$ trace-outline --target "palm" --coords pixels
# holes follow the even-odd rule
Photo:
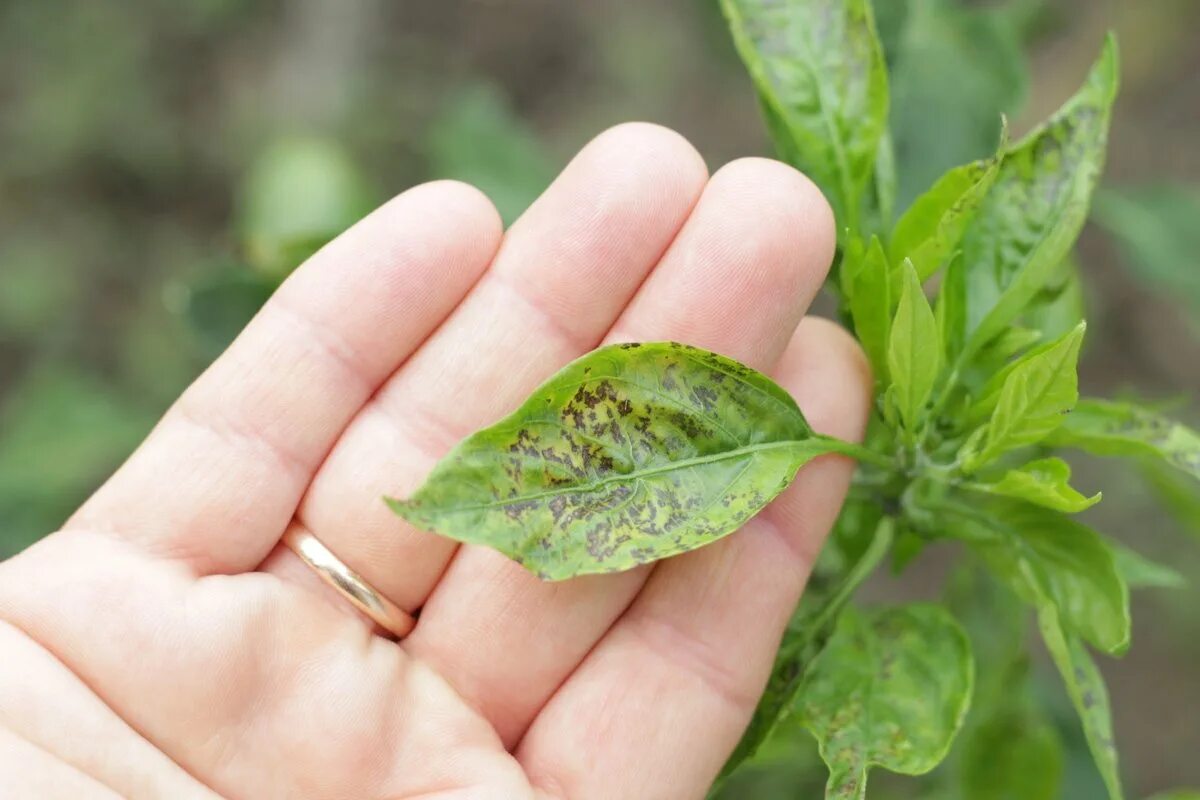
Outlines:
[[[737,161],[706,182],[697,155],[675,135],[649,126],[631,124],[593,141],[503,241],[492,208],[473,190],[445,182],[416,188],[381,209],[300,269],[234,345],[180,400],[135,456],[56,534],[0,568],[0,775],[9,759],[30,796],[247,797],[348,798],[694,797],[702,795],[749,719],[784,625],[845,489],[850,466],[837,458],[814,462],[791,489],[737,535],[654,568],[547,585],[487,549],[462,546],[403,526],[379,498],[409,492],[456,438],[506,412],[556,367],[605,339],[686,340],[771,370],[798,398],[816,428],[848,438],[859,434],[866,403],[865,372],[851,342],[830,325],[799,321],[824,274],[833,247],[827,208],[803,177],[771,161]],[[416,629],[399,644],[383,637],[278,541],[289,524],[309,530],[397,605],[421,613]]]

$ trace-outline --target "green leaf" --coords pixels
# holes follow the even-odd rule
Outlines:
[[[968,483],[970,489],[1023,500],[1065,513],[1078,513],[1100,501],[1101,493],[1087,498],[1070,486],[1071,468],[1062,458],[1050,457],[1029,462],[1018,468],[1010,470],[1000,479],[991,483]]]
[[[872,178],[888,115],[887,72],[868,0],[805,0],[787,3],[776,0],[720,0],[736,46],[754,82],[780,156],[806,173],[822,188],[833,206],[841,230],[859,233],[859,217],[865,191]]]
[[[327,242],[334,238],[367,213],[373,205],[373,193],[368,190],[364,177],[343,149],[332,142],[313,138],[285,138],[272,143],[255,161],[241,190],[239,198],[239,223],[248,263],[275,279],[281,278]]]
[[[963,246],[968,275],[969,324],[972,334],[965,351],[968,357],[1004,330],[1021,314],[1031,300],[1043,289],[1068,254],[1086,218],[1091,195],[1102,169],[1110,117],[1117,86],[1117,58],[1115,41],[1111,36],[1082,89],[1052,118],[1008,151],[998,176],[964,238]]]
[[[1154,562],[1125,546],[1110,542],[1109,544],[1118,573],[1131,589],[1142,588],[1182,588],[1188,583],[1183,575],[1174,569]]]
[[[951,259],[944,274],[937,296],[935,308],[935,316],[946,359],[950,361],[956,359],[963,346],[966,332],[966,299],[965,268],[960,255]]]
[[[993,573],[1006,582],[1027,602],[1037,607],[1050,603],[1058,609],[1064,624],[1100,649],[1113,654],[1120,654],[1128,648],[1131,627],[1128,590],[1118,571],[1110,548],[1094,531],[1062,514],[1025,503],[1002,501],[985,505],[974,514],[966,532],[973,545],[985,558]]]
[[[890,260],[895,264],[906,258],[911,260],[922,283],[932,276],[953,253],[958,246],[966,229],[998,174],[1003,153],[994,157],[954,168],[941,177],[925,194],[918,198],[897,223],[893,232],[889,252]]]
[[[1095,399],[1081,400],[1059,430],[1046,440],[1050,446],[1079,448],[1096,455],[1146,457],[1159,461],[1200,479],[1200,433],[1147,408],[1130,403]]]
[[[431,123],[425,140],[431,174],[436,177],[461,180],[476,186],[492,200],[506,224],[511,224],[553,180],[555,170],[534,133],[513,112],[498,89],[490,84],[474,84],[466,87],[451,95],[440,114]]]
[[[963,467],[966,472],[972,472],[1008,451],[1033,444],[1043,439],[1063,423],[1064,417],[1075,405],[1078,398],[1077,363],[1086,325],[1082,324],[1055,342],[1033,351],[1006,370],[989,419],[965,444],[962,451]],[[986,389],[980,404],[990,404],[992,394]]]
[[[892,88],[891,121],[900,168],[899,199],[903,208],[953,166],[986,157],[994,150],[1001,114],[1018,117],[1027,95],[1029,72],[1019,28],[1004,14],[1009,3],[997,8],[971,7],[957,0],[885,0],[876,4],[881,31],[896,30],[888,50]],[[897,25],[898,7],[909,6],[902,24]]]
[[[859,243],[848,250],[842,266],[844,293],[857,336],[872,364],[877,380],[882,383],[886,382],[888,373],[887,352],[892,313],[891,278],[889,264],[880,240],[873,236],[869,245],[865,250]]]
[[[957,622],[943,607],[931,604],[912,604],[864,614],[850,609],[843,613],[835,633],[809,671],[798,704],[802,723],[817,737],[822,758],[830,768],[826,798],[865,798],[868,771],[873,765],[910,776],[927,773],[943,760],[965,717],[970,701],[974,670],[969,641]]]
[[[892,383],[893,398],[906,428],[911,432],[916,430],[924,415],[925,408],[941,370],[943,358],[938,326],[912,262],[906,260],[903,265],[903,284],[899,302],[891,328],[888,349],[888,368]]]
[[[1039,626],[1048,650],[1063,679],[1082,724],[1086,739],[1111,800],[1123,800],[1108,693],[1102,677],[1083,643],[1065,631],[1055,608],[1045,604],[1038,612]]]
[[[1028,712],[1011,709],[997,713],[971,732],[964,741],[962,781],[962,800],[1057,800],[1060,796],[1064,765],[1064,757],[1061,740],[1052,724]]]
[[[775,659],[771,676],[744,735],[722,771],[722,777],[726,777],[757,752],[764,743],[771,738],[792,708],[809,666],[827,643],[838,617],[857,588],[872,574],[888,553],[893,537],[894,521],[865,505],[849,502],[844,508],[830,541],[823,552],[802,600],[789,625]],[[839,561],[835,577],[831,580],[821,569],[831,556]],[[855,553],[839,553],[838,538],[855,540],[851,548]],[[847,517],[851,517],[850,530],[846,530]]]
[[[1073,253],[1065,259],[1056,271],[1056,276],[1032,299],[1022,315],[1023,323],[1037,331],[1046,339],[1056,338],[1071,330],[1085,319],[1085,301],[1080,267]]]
[[[436,466],[422,487],[408,501],[388,501],[394,511],[414,525],[461,541],[491,546],[546,579],[558,580],[581,574],[618,571],[700,547],[736,530],[789,484],[802,464],[824,452],[858,450],[853,446],[814,434],[791,397],[765,376],[731,359],[676,343],[611,345],[575,360],[537,389],[514,414],[464,440]]]
[[[1185,532],[1200,539],[1200,493],[1196,492],[1193,479],[1186,474],[1172,469],[1161,462],[1147,460],[1141,466],[1142,474],[1154,495],[1163,507]]]

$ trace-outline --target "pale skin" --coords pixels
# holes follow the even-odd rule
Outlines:
[[[611,128],[587,145],[529,211],[506,232],[485,196],[453,181],[419,185],[384,205],[297,270],[226,353],[185,392],[139,449],[60,530],[0,567],[0,796],[7,798],[344,798],[358,800],[701,798],[743,732],[765,683],[780,636],[846,492],[854,464],[839,456],[822,457],[805,467],[792,487],[740,531],[699,551],[624,573],[546,584],[498,554],[415,530],[388,512],[381,497],[408,494],[456,440],[506,414],[562,364],[605,342],[676,340],[717,351],[766,371],[793,394],[817,431],[859,440],[869,408],[870,379],[858,347],[838,326],[804,315],[828,270],[836,239],[830,209],[812,183],[788,166],[764,159],[739,159],[709,176],[700,155],[676,133],[644,123]],[[400,643],[385,637],[278,541],[288,525],[302,525],[402,609],[420,612],[415,630]]]

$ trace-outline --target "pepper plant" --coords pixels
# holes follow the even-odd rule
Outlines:
[[[410,499],[388,501],[396,512],[423,529],[496,548],[548,580],[621,570],[703,546],[734,531],[787,486],[807,460],[835,451],[860,460],[852,491],[783,641],[765,694],[723,778],[767,749],[795,745],[798,730],[810,732],[829,771],[827,798],[863,798],[872,767],[913,775],[931,772],[962,734],[953,776],[929,783],[934,796],[1055,798],[1061,765],[1054,731],[1029,697],[1026,625],[1031,618],[1060,674],[1110,799],[1123,799],[1108,698],[1093,652],[1119,657],[1130,645],[1129,588],[1172,584],[1178,576],[1097,533],[1073,516],[1101,500],[1075,490],[1062,450],[1141,459],[1200,479],[1200,434],[1146,406],[1079,396],[1076,366],[1085,335],[1073,248],[1102,169],[1118,79],[1117,43],[1110,37],[1078,92],[1041,126],[1013,142],[997,114],[995,155],[951,169],[898,215],[889,116],[888,72],[868,0],[720,0],[737,48],[752,80],[780,156],[821,185],[838,219],[838,255],[829,288],[872,363],[877,390],[866,442],[859,446],[814,433],[793,400],[768,378],[728,358],[672,342],[603,347],[565,367],[507,418],[461,442]],[[938,601],[861,610],[849,603],[857,588],[889,558],[898,572],[912,564],[930,544],[959,542],[960,563]]]

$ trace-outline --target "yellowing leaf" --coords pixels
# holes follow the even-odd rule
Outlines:
[[[900,299],[890,331],[888,350],[888,367],[892,382],[893,398],[905,427],[911,432],[916,431],[942,367],[942,350],[937,323],[912,263],[905,260],[903,267],[903,284]]]
[[[1117,59],[1115,41],[1110,38],[1082,88],[1053,117],[1008,151],[998,175],[963,240],[964,259],[968,269],[969,326],[972,332],[965,353],[971,355],[1009,326],[1051,279],[1070,250],[1086,218],[1091,195],[1102,170],[1110,115],[1117,88]]]
[[[797,708],[801,721],[818,739],[821,756],[830,769],[826,798],[865,798],[868,771],[873,765],[910,776],[926,773],[942,761],[963,721],[970,702],[974,670],[969,641],[959,625],[944,608],[933,604],[914,604],[881,610],[868,615],[850,609],[843,613],[833,637],[809,670]]]
[[[676,343],[614,345],[597,350],[568,365],[535,391],[514,414],[464,440],[437,465],[422,487],[407,501],[388,501],[395,512],[416,526],[462,541],[494,547],[542,577],[557,580],[588,573],[618,571],[700,547],[734,531],[785,488],[805,462],[822,453],[856,448],[813,433],[792,398],[765,376],[728,358]]]

